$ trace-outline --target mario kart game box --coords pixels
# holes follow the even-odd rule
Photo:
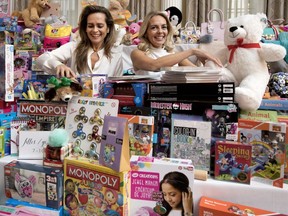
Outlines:
[[[72,156],[64,159],[64,201],[64,208],[65,214],[81,216],[91,215],[104,216],[108,215],[119,216],[128,216],[128,205],[129,183],[129,171],[117,172],[107,167],[99,165],[98,161],[85,158],[76,158]]]

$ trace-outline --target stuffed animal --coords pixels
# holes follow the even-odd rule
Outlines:
[[[173,6],[168,8],[165,10],[167,13],[168,18],[169,16],[169,20],[173,28],[173,34],[174,42],[178,44],[181,43],[180,33],[182,17],[182,12],[176,7]]]
[[[60,160],[61,156],[61,148],[66,146],[68,144],[69,140],[69,135],[67,131],[65,129],[61,128],[57,128],[50,132],[48,139],[48,145],[47,145],[45,150],[46,152],[46,159],[53,160]]]
[[[126,26],[128,20],[130,23],[131,14],[129,10],[127,10],[127,6],[129,5],[130,1],[131,0],[110,0],[109,6],[109,10],[113,18],[115,24],[118,24],[122,26]]]
[[[45,100],[52,101],[59,101],[61,100],[65,102],[68,102],[73,96],[80,95],[83,89],[81,85],[79,83],[73,82],[68,78],[64,77],[61,78],[61,82],[59,82],[59,81],[56,77],[52,76],[51,78],[47,80],[47,83],[54,86],[45,92]]]
[[[136,22],[132,22],[129,26],[126,26],[126,34],[123,38],[123,39],[122,43],[126,45],[138,45],[140,43],[140,39],[138,38],[141,24],[142,24],[142,21],[138,21],[136,24]]]
[[[123,37],[126,33],[126,29],[122,26],[117,24],[114,24],[114,27],[116,31],[116,41],[114,45],[117,46],[119,46],[122,42]]]
[[[24,25],[28,28],[32,28],[36,26],[39,23],[41,15],[44,10],[49,9],[50,5],[49,4],[49,0],[30,0],[28,7],[23,10],[22,12],[16,11],[15,10],[12,14],[12,16],[17,16],[19,20],[20,19],[23,19],[24,21]]]
[[[264,29],[267,23],[267,18],[265,14],[262,13],[250,14],[229,19],[226,24],[224,35],[224,43],[226,47],[223,51],[227,61],[227,66],[221,69],[221,81],[227,82],[232,80],[235,84],[235,99],[241,110],[257,110],[260,105],[267,85],[270,77],[266,61],[267,62],[279,61],[284,58],[286,51],[282,46],[269,43],[260,43],[261,37]],[[205,66],[211,66],[209,61]]]

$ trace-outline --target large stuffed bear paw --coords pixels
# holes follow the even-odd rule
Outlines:
[[[240,109],[247,111],[254,111],[258,109],[261,103],[262,99],[261,96],[259,99],[259,96],[253,91],[249,89],[241,87],[236,87],[235,90],[235,102],[237,102]]]

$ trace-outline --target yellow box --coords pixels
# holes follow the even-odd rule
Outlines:
[[[97,161],[93,161],[85,158],[68,157],[64,159],[64,210],[71,215],[95,215],[99,216],[112,215],[128,216],[128,196],[130,189],[129,183],[130,179],[129,175],[129,171],[120,172],[116,172],[110,168],[99,165]]]

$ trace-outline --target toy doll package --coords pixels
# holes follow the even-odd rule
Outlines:
[[[189,193],[190,188],[193,192],[194,172],[194,167],[192,164],[191,160],[166,158],[158,159],[152,157],[138,156],[132,156],[130,160],[131,170],[131,203],[129,211],[130,215],[137,216],[149,215],[150,216],[159,216],[170,212],[173,205],[177,205],[182,202],[181,198],[183,192]],[[175,194],[173,202],[171,202],[169,196],[170,196],[168,191],[172,189]],[[182,215],[180,211],[178,215]]]
[[[64,201],[63,199],[65,213],[72,215],[84,216],[88,215],[107,216],[105,215],[128,216],[128,199],[127,199],[129,192],[129,171],[120,172],[116,172],[110,168],[100,165],[97,161],[85,158],[76,159],[75,157],[68,157],[64,159]]]

